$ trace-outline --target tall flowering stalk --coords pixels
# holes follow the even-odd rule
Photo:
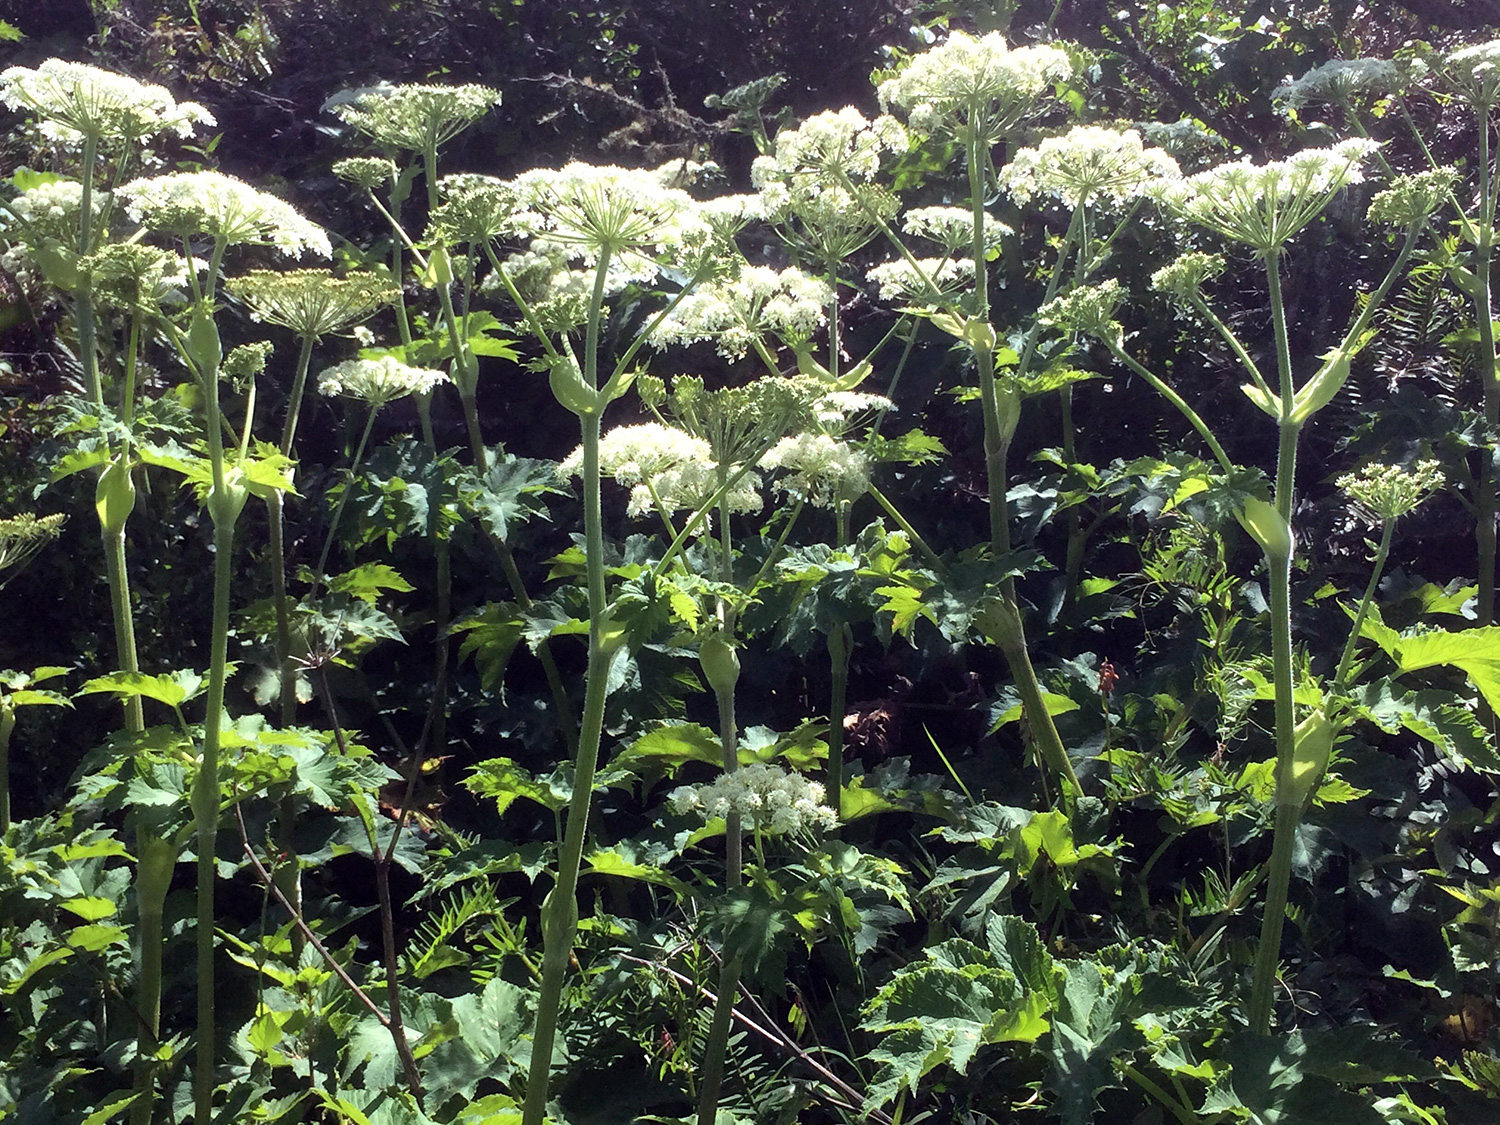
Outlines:
[[[197,899],[197,1040],[194,1076],[195,1120],[211,1119],[214,1084],[214,889],[219,803],[219,748],[223,722],[235,524],[251,492],[242,468],[226,459],[219,396],[223,350],[214,316],[219,274],[228,247],[240,244],[268,246],[298,258],[307,250],[327,257],[332,251],[326,234],[283,201],[218,172],[192,172],[133,181],[119,190],[130,216],[147,228],[180,238],[190,258],[193,238],[206,238],[212,244],[202,279],[194,267],[187,271],[193,298],[188,329],[178,342],[182,354],[194,371],[202,391],[211,483],[206,502],[214,530],[215,565],[209,673],[202,751],[192,792],[198,864]],[[247,417],[240,451],[242,460],[252,419]]]
[[[1428,174],[1399,181],[1373,199],[1369,218],[1401,228],[1405,237],[1389,269],[1339,342],[1300,386],[1296,383],[1281,285],[1281,258],[1289,241],[1322,213],[1339,190],[1362,179],[1361,165],[1375,149],[1373,142],[1351,139],[1329,149],[1308,149],[1286,160],[1256,164],[1246,161],[1224,165],[1160,189],[1157,196],[1174,214],[1251,249],[1264,267],[1271,308],[1277,371],[1270,382],[1230,327],[1210,309],[1201,287],[1222,268],[1214,257],[1194,252],[1156,274],[1155,284],[1202,314],[1224,338],[1251,378],[1242,391],[1277,423],[1279,440],[1273,499],[1247,498],[1239,515],[1241,524],[1262,549],[1269,575],[1276,743],[1275,822],[1265,905],[1248,1006],[1250,1028],[1261,1035],[1269,1031],[1281,936],[1285,918],[1296,829],[1326,763],[1338,726],[1326,701],[1299,718],[1295,698],[1289,578],[1295,542],[1292,527],[1298,442],[1303,426],[1337,395],[1347,377],[1352,359],[1368,339],[1370,320],[1408,261],[1429,215],[1447,190],[1442,176]],[[1061,299],[1042,312],[1049,322],[1095,336],[1187,416],[1227,473],[1232,466],[1223,448],[1203,419],[1168,385],[1125,352],[1122,330],[1112,315],[1123,295],[1115,284]]]
[[[1487,439],[1478,461],[1474,498],[1477,529],[1478,571],[1477,614],[1482,625],[1494,622],[1497,554],[1497,492],[1500,488],[1495,465],[1495,445],[1500,439],[1500,361],[1494,327],[1493,271],[1496,239],[1496,211],[1500,185],[1492,136],[1495,110],[1500,103],[1500,38],[1453,51],[1444,60],[1439,72],[1445,82],[1467,106],[1476,120],[1479,148],[1476,164],[1478,176],[1477,199],[1472,209],[1460,207],[1460,236],[1472,246],[1472,264],[1466,278],[1460,271],[1453,276],[1472,301],[1478,340],[1478,356]]]
[[[993,179],[991,150],[1031,113],[1056,84],[1071,77],[1074,67],[1066,51],[1050,44],[1011,49],[998,33],[976,38],[955,32],[945,43],[913,58],[878,88],[882,104],[902,110],[912,131],[956,142],[964,156],[967,175],[973,288],[964,293],[956,310],[939,312],[933,319],[969,347],[980,385],[992,553],[999,559],[1011,550],[1008,508],[1008,452],[1020,418],[1021,390],[1010,380],[1001,380],[996,362],[997,335],[989,321],[988,256],[990,240],[985,202]],[[1031,660],[1013,578],[1004,579],[982,627],[1000,648],[1012,672],[1042,762],[1060,778],[1068,801],[1078,790],[1077,777],[1048,710]],[[919,279],[927,274],[903,246],[903,256]],[[941,296],[938,285],[928,283],[930,295]]]
[[[543,960],[523,1125],[541,1125],[546,1114],[558,1017],[578,923],[577,889],[600,750],[609,665],[626,640],[625,628],[615,619],[607,596],[600,486],[601,415],[607,404],[625,391],[641,339],[626,348],[609,373],[601,372],[601,336],[607,296],[629,281],[654,278],[663,259],[687,260],[702,252],[712,234],[686,193],[666,187],[651,173],[573,163],[560,170],[526,172],[510,185],[520,209],[516,230],[532,236],[532,254],[504,262],[493,258],[497,280],[515,302],[542,349],[552,391],[560,405],[579,417],[589,635],[583,716],[579,727],[572,793],[564,825],[555,881],[542,906]]]

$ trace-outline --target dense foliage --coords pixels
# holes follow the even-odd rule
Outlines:
[[[378,21],[349,0],[97,2],[0,13],[7,164],[0,194],[0,574],[9,627],[0,657],[0,1120],[443,1123],[876,1121],[1479,1122],[1500,1104],[1496,547],[1500,374],[1493,305],[1500,41],[1445,4],[681,3],[387,0]]]

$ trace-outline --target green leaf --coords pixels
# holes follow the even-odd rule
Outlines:
[[[1312,1058],[1302,1032],[1294,1031],[1285,1037],[1237,1035],[1225,1046],[1224,1055],[1233,1068],[1227,1080],[1210,1092],[1202,1109],[1209,1114],[1235,1109],[1249,1110],[1252,1120],[1265,1125],[1378,1125],[1385,1120],[1364,1098],[1342,1090],[1334,1082],[1313,1072]]]
[[[622,854],[618,849],[601,849],[586,857],[587,869],[590,873],[643,881],[669,888],[684,901],[695,897],[693,887],[658,866],[635,861]]]
[[[567,807],[571,795],[546,781],[539,779],[509,758],[499,757],[477,763],[473,771],[464,780],[464,785],[478,795],[495,799],[498,813],[503,814],[517,798],[524,798],[535,802],[554,812],[558,812]]]
[[[495,693],[501,690],[505,670],[515,649],[523,638],[524,622],[512,603],[490,603],[479,612],[452,624],[450,633],[464,635],[457,658],[461,661],[472,656],[480,675],[481,685],[486,692]]]
[[[119,926],[97,924],[91,924],[77,927],[69,931],[66,939],[68,945],[86,952],[96,952],[116,944],[123,946],[128,945],[129,931]]]
[[[1402,671],[1413,671],[1443,665],[1457,667],[1463,671],[1482,695],[1492,711],[1500,711],[1500,626],[1491,625],[1454,632],[1435,631],[1402,638],[1397,646],[1397,660]]]
[[[146,1095],[145,1091],[134,1092],[128,1091],[118,1091],[106,1096],[96,1110],[83,1118],[81,1125],[101,1125],[120,1116],[124,1111]]]
[[[705,726],[689,723],[668,723],[642,736],[615,757],[612,764],[620,768],[632,768],[635,764],[648,762],[664,766],[671,772],[687,762],[700,762],[712,765],[723,765],[723,752],[717,735]]]
[[[114,915],[117,909],[114,903],[109,900],[95,896],[82,896],[65,900],[59,905],[88,922],[95,922]]]
[[[372,605],[383,591],[411,592],[415,588],[392,567],[386,564],[370,562],[344,573],[328,578],[327,585],[330,591],[350,595]]]
[[[1069,697],[1043,690],[1043,701],[1048,715],[1053,716],[1079,710],[1081,705]],[[993,734],[1003,726],[1021,719],[1023,712],[1022,704],[1018,703],[1004,710],[993,722],[989,732]]]
[[[78,694],[112,694],[122,701],[138,698],[149,698],[175,709],[197,695],[205,685],[203,676],[189,669],[178,672],[151,676],[136,672],[114,672],[90,680],[81,687]]]

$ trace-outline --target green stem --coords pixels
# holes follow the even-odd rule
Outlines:
[[[698,1104],[698,1125],[714,1125],[727,1059],[728,1037],[743,961],[739,954],[726,955],[721,968],[718,993],[708,1038],[705,1042],[703,1072]],[[734,690],[716,691],[724,774],[733,774],[738,768],[738,740]],[[739,811],[731,810],[726,818],[726,888],[733,891],[743,884],[743,828]]]
[[[326,571],[326,563],[337,532],[341,517],[350,493],[379,409],[379,404],[372,403],[352,460],[348,481],[336,507],[315,570],[313,584],[315,588],[321,584]]]
[[[105,556],[107,583],[110,590],[117,654],[121,670],[130,673],[140,672],[125,552],[125,531],[122,526],[116,533],[104,530],[102,536]],[[134,734],[145,730],[141,698],[135,695],[125,706],[126,728]]]
[[[1183,1125],[1198,1125],[1200,1119],[1197,1113],[1189,1106],[1181,1102],[1134,1066],[1126,1065],[1121,1073],[1137,1084],[1149,1095],[1170,1111],[1175,1119]]]
[[[4,836],[11,828],[11,807],[9,783],[9,749],[15,722],[15,714],[12,706],[0,704],[0,836]]]
[[[1363,624],[1370,610],[1388,556],[1395,524],[1394,519],[1384,522],[1381,538],[1376,553],[1371,574],[1354,620],[1333,679],[1335,690],[1343,685],[1350,669]]]
[[[576,935],[578,912],[576,895],[603,727],[608,671],[614,652],[614,637],[607,648],[604,633],[606,596],[599,458],[600,414],[581,415],[585,541],[589,619],[589,648],[585,682],[585,702],[573,781],[556,881],[543,906],[543,968],[523,1115],[523,1125],[544,1125],[550,1088],[550,1069],[563,990]],[[586,331],[585,377],[591,387],[597,387],[599,324],[604,285],[610,254],[607,247],[600,252]]]
[[[951,579],[951,574],[941,558],[880,489],[872,482],[868,487],[869,493],[892,518],[918,551],[939,576],[946,580]]]
[[[841,814],[844,771],[844,750],[843,746],[844,718],[847,707],[848,674],[852,650],[852,630],[848,622],[840,622],[830,628],[827,640],[831,672],[831,690],[828,738],[828,759],[826,781],[827,798],[835,812]]]
[[[176,841],[159,835],[142,823],[136,826],[137,873],[135,890],[139,915],[138,944],[138,1015],[136,1091],[144,1095],[136,1101],[131,1110],[131,1125],[150,1125],[156,1098],[154,1053],[159,1039],[163,957],[164,905],[177,860],[178,850]]]
[[[79,359],[82,364],[86,391],[94,407],[102,407],[104,403],[97,354],[97,333],[91,288],[85,287],[78,291],[75,309],[79,340]],[[97,138],[88,134],[84,140],[81,174],[81,204],[77,250],[81,257],[89,252],[93,241],[92,216],[93,183],[97,152]]]
[[[1250,1030],[1256,1034],[1269,1034],[1278,959],[1290,878],[1291,856],[1301,805],[1281,803],[1280,794],[1291,782],[1295,743],[1294,675],[1290,611],[1291,554],[1266,553],[1270,590],[1270,623],[1272,632],[1275,721],[1277,807],[1265,909],[1253,971],[1249,1011]],[[1275,335],[1283,412],[1291,409],[1293,393],[1290,353],[1277,256],[1272,252],[1265,259]],[[1294,499],[1297,444],[1301,427],[1284,416],[1279,426],[1275,506],[1290,528]]]
[[[1252,989],[1248,1016],[1251,1033],[1261,1035],[1269,1034],[1279,959],[1280,942],[1287,905],[1296,830],[1301,814],[1297,805],[1277,805],[1272,854],[1269,866],[1264,916],[1254,964]]]
[[[1480,120],[1480,219],[1477,232],[1474,299],[1476,326],[1479,334],[1480,372],[1483,390],[1483,408],[1486,425],[1486,442],[1480,453],[1475,495],[1478,559],[1477,615],[1482,626],[1493,623],[1495,607],[1496,528],[1497,499],[1496,476],[1497,435],[1500,431],[1500,361],[1497,357],[1492,306],[1492,268],[1495,196],[1491,165],[1488,119]]]
[[[1118,341],[1112,338],[1103,338],[1104,343],[1115,357],[1143,379],[1174,406],[1190,423],[1209,447],[1215,458],[1226,474],[1232,472],[1233,464],[1215,436],[1199,414],[1168,384],[1123,350]]]
[[[240,508],[226,487],[226,469],[222,434],[219,425],[219,371],[216,364],[202,371],[205,395],[205,422],[212,476],[208,507],[212,519],[215,556],[210,662],[202,754],[192,796],[196,833],[197,867],[197,1039],[194,1074],[195,1121],[207,1125],[212,1119],[216,993],[214,987],[214,884],[216,873],[216,842],[220,802],[218,762],[225,693],[234,529]],[[221,236],[211,256],[205,310],[212,311],[212,289],[226,244]]]

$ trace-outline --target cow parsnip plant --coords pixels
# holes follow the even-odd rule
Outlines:
[[[1086,119],[1085,57],[1074,47],[952,32],[878,76],[879,115],[831,109],[768,136],[762,108],[775,83],[724,96],[759,142],[750,194],[724,194],[702,152],[648,169],[577,161],[509,176],[443,172],[443,149],[501,105],[484,85],[383,85],[333,94],[325,108],[347,128],[333,171],[390,231],[353,269],[326,269],[331,233],[283,198],[201,166],[141,174],[213,119],[159,87],[59,60],[0,73],[0,101],[26,116],[57,172],[17,174],[3,211],[15,261],[51,286],[84,393],[60,412],[57,478],[93,473],[117,666],[88,668],[77,693],[122,703],[124,726],[87,755],[60,810],[12,809],[7,770],[22,708],[70,706],[59,666],[0,675],[0,987],[8,1062],[0,1118],[487,1123],[567,1122],[607,1068],[636,1120],[985,1120],[1027,1105],[1075,1125],[1107,1110],[1201,1122],[1288,1119],[1454,1121],[1493,1087],[1493,1052],[1441,1066],[1325,1015],[1275,1019],[1284,920],[1295,914],[1308,947],[1326,920],[1290,894],[1296,840],[1314,810],[1366,798],[1370,746],[1401,733],[1438,747],[1444,779],[1469,766],[1500,772],[1485,719],[1500,702],[1500,647],[1480,580],[1477,627],[1434,629],[1424,615],[1463,613],[1461,593],[1420,587],[1415,614],[1384,600],[1396,528],[1444,485],[1433,461],[1349,465],[1338,485],[1380,534],[1367,583],[1335,631],[1293,633],[1301,433],[1338,396],[1436,213],[1456,204],[1467,249],[1449,270],[1485,321],[1494,196],[1487,124],[1500,90],[1493,43],[1449,52],[1433,73],[1484,125],[1474,198],[1456,170],[1384,177],[1365,214],[1397,232],[1384,272],[1315,366],[1293,351],[1282,284],[1286,261],[1382,157],[1369,137],[1186,172],[1142,130]],[[1172,235],[1186,247],[1152,282],[1216,335],[1245,373],[1244,397],[1278,427],[1273,485],[1233,459],[1243,443],[1176,372],[1159,376],[1124,329],[1134,303],[1117,250]],[[164,511],[212,538],[210,625],[186,668],[141,669],[129,576],[155,564],[133,538]],[[958,400],[980,411],[985,533],[972,543],[902,483],[958,470],[941,442],[906,424],[899,384],[934,339],[954,352]],[[1098,467],[1080,462],[1074,390],[1122,371],[1155,389],[1192,428],[1191,448]],[[1201,643],[1155,672],[1053,647],[1032,591],[1058,511],[1067,618],[1097,633],[1134,615]],[[1423,826],[1426,809],[1400,814],[1400,855],[1419,853],[1454,900],[1450,993],[1482,972],[1494,913],[1478,859]],[[943,703],[848,698],[876,661],[874,640],[948,673],[998,647],[1011,684],[956,677]],[[561,463],[527,461],[485,441],[486,404],[535,392],[579,437]],[[1387,97],[1415,75],[1396,63],[1322,66],[1283,92],[1286,107]],[[1236,252],[1265,274],[1269,339],[1251,339],[1216,293]],[[494,826],[517,840],[460,831],[434,780],[455,757]],[[352,404],[349,456],[301,465],[303,418],[341,412]],[[0,521],[0,566],[19,566],[60,532],[59,516]],[[943,776],[913,775],[892,728],[921,709]],[[1062,429],[1034,481],[1011,454],[1055,403]],[[1092,535],[1141,549],[1129,580],[1087,573]],[[1233,566],[1234,520],[1259,546],[1269,602]],[[1174,846],[1213,834],[1209,868],[1164,878]],[[1125,834],[1131,805],[1160,813],[1161,841],[1146,857]],[[250,925],[224,908],[230,872],[255,887],[265,907]],[[938,724],[988,706],[989,742]],[[266,551],[251,553],[249,497],[266,501]],[[197,868],[191,921],[173,878],[190,851]],[[192,933],[195,1001],[169,953]],[[371,920],[350,891],[348,871],[374,872]],[[517,669],[529,652],[547,688],[533,699]],[[1471,485],[1484,548],[1487,467]],[[557,518],[544,554],[523,524]],[[1026,291],[995,300],[999,265]],[[1271,825],[1269,860],[1243,847]],[[1010,731],[1038,768],[1009,761]],[[1018,260],[1051,233],[1044,262]],[[1091,340],[1110,361],[1083,371]],[[727,380],[691,369],[714,356]],[[792,730],[758,725],[795,710]]]

